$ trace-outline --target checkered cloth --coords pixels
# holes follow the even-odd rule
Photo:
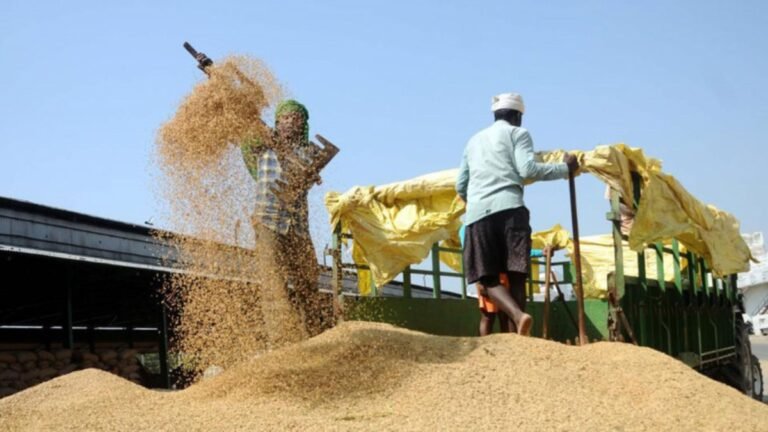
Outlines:
[[[270,189],[277,185],[277,181],[281,179],[282,169],[276,153],[272,150],[261,145],[256,140],[249,140],[242,144],[241,148],[246,165],[256,184],[256,196],[253,216],[255,220],[276,233],[285,235],[292,226],[306,223],[300,214],[289,211]],[[305,152],[299,151],[299,157],[306,158]]]

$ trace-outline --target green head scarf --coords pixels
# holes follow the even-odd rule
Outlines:
[[[309,142],[309,127],[308,123],[309,117],[308,111],[304,105],[293,99],[288,99],[279,103],[276,109],[275,116],[275,122],[278,123],[281,115],[291,113],[298,112],[303,116],[304,122],[304,138],[305,142]]]

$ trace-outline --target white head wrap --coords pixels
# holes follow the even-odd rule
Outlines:
[[[516,110],[524,114],[524,104],[521,95],[514,93],[503,93],[492,97],[492,111],[496,111],[502,109],[509,109]]]

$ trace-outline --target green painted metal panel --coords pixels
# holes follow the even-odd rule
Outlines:
[[[607,216],[612,222],[616,263],[612,284],[617,299],[641,345],[653,348],[678,358],[693,366],[704,369],[731,361],[726,354],[735,348],[735,307],[739,302],[735,277],[731,276],[728,280],[708,279],[710,273],[703,259],[687,251],[685,255],[687,267],[684,272],[677,240],[669,248],[660,243],[648,246],[655,251],[657,270],[655,275],[647,275],[645,253],[638,253],[639,278],[625,275],[621,242],[624,237],[620,229],[619,196],[614,192],[611,197],[611,211]],[[461,276],[461,273],[441,272],[438,258],[440,250],[458,252],[436,245],[432,249],[432,270],[407,269],[403,274],[404,297],[363,297],[348,301],[346,318],[384,322],[437,335],[466,336],[477,336],[480,315],[476,299],[439,299],[442,276]],[[552,301],[548,331],[550,339],[573,343],[579,337],[575,322],[576,302]],[[606,300],[585,299],[585,313],[589,340],[607,340],[610,309]],[[435,299],[410,299],[411,274],[432,275]],[[543,329],[543,303],[530,301],[526,310],[534,316],[533,336],[540,337]],[[640,177],[633,172],[634,194],[633,206],[636,211],[641,198]],[[664,282],[664,259],[672,259],[674,275],[672,282]],[[563,266],[563,284],[574,281],[573,267],[566,262]],[[530,299],[532,293],[531,286],[543,283],[530,274],[526,287]],[[462,277],[462,296],[466,298],[466,284]]]
[[[347,319],[384,322],[415,330],[438,335],[463,336],[477,336],[480,315],[476,299],[423,299],[392,297],[361,297],[347,303]],[[592,340],[607,340],[607,302],[601,300],[585,299],[585,312],[588,337]],[[574,341],[578,336],[578,331],[570,320],[563,304],[554,301],[551,305],[551,317],[549,329],[552,339],[560,341]],[[533,335],[539,337],[542,331],[543,302],[528,303],[528,312],[534,316]],[[576,301],[565,302],[572,315],[576,317]]]

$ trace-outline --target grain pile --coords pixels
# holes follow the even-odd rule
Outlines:
[[[348,322],[309,340],[247,360],[216,377],[175,393],[149,391],[110,374],[92,370],[72,373],[0,400],[0,430],[105,430],[323,430],[677,430],[695,428],[699,430],[765,430],[768,408],[656,351],[624,344],[600,342],[579,348],[538,339],[499,334],[483,338],[456,338],[432,336],[383,324]]]
[[[183,235],[157,234],[175,250],[170,258],[185,272],[174,275],[164,285],[166,302],[172,312],[173,350],[182,353],[184,365],[200,372],[212,366],[227,368],[253,355],[304,339],[309,335],[302,315],[298,314],[286,291],[286,271],[269,240],[256,239],[251,218],[255,199],[254,181],[245,168],[239,143],[255,139],[272,144],[272,130],[267,124],[284,92],[265,64],[255,59],[241,56],[228,58],[209,68],[210,77],[202,80],[184,100],[173,117],[159,130],[156,160],[162,172],[158,190],[163,206],[164,220],[171,230]],[[318,265],[313,251],[313,266]]]

